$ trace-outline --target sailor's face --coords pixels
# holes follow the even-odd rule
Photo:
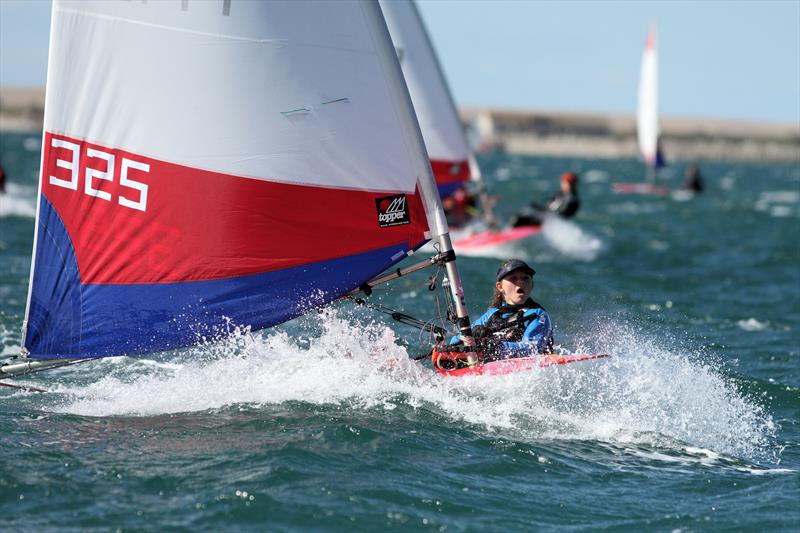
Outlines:
[[[519,305],[525,302],[530,295],[533,285],[533,279],[529,274],[522,270],[516,270],[511,272],[504,277],[500,281],[496,283],[496,288],[501,292],[506,303],[510,305]]]

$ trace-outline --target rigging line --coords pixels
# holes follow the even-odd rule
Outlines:
[[[0,386],[5,387],[40,393],[45,393],[49,391],[42,389],[26,385],[17,385],[8,383],[0,382]]]
[[[430,321],[426,322],[405,313],[400,312],[380,304],[375,304],[368,302],[361,298],[356,298],[348,297],[346,298],[353,301],[358,305],[362,305],[390,316],[396,321],[419,329],[423,331],[428,331],[434,334],[439,334],[443,335],[448,333],[446,330],[434,324]]]

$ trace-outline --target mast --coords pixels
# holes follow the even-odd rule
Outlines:
[[[28,358],[29,352],[25,345],[29,315],[31,307],[31,299],[33,287],[36,258],[36,252],[39,235],[39,226],[43,178],[45,171],[44,165],[46,129],[43,124],[41,145],[39,180],[37,191],[37,199],[34,232],[33,244],[31,252],[31,263],[25,313],[23,320],[21,331],[21,343],[20,358]],[[49,36],[48,53],[48,57],[53,57],[54,37],[55,32],[51,31]],[[51,6],[51,21],[55,19],[55,14],[56,6],[54,2]],[[47,80],[50,79],[51,62],[48,60],[47,75]],[[45,117],[49,107],[45,102]],[[46,100],[48,94],[52,94],[52,91],[46,91]]]
[[[450,282],[450,289],[455,304],[459,333],[465,344],[470,345],[474,343],[462,281],[456,263],[456,256],[449,233],[449,229],[435,182],[428,155],[408,88],[380,7],[376,0],[365,5],[365,10],[374,23],[373,27],[384,34],[378,40],[379,44],[378,48],[383,63],[387,68],[398,108],[402,111],[399,115],[407,134],[417,171],[428,218],[432,239],[438,242],[440,251],[447,256],[445,266]]]

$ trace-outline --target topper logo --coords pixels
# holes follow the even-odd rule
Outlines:
[[[380,227],[387,227],[410,223],[410,214],[407,205],[406,196],[402,194],[386,197],[376,198],[376,206],[378,214],[378,219]]]
[[[52,150],[55,158],[55,167],[69,170],[69,179],[63,179],[51,174],[48,181],[52,185],[78,191],[82,169],[84,178],[83,187],[84,194],[107,201],[113,201],[111,193],[94,187],[98,180],[113,183],[115,178],[116,155],[102,150],[86,147],[85,157],[81,159],[81,145],[52,136],[50,146],[61,151]],[[119,205],[144,212],[147,207],[148,185],[130,178],[132,171],[150,173],[150,165],[122,156],[119,168],[119,186],[138,191],[138,199],[134,199],[136,195],[126,191],[120,192],[117,199]],[[65,151],[72,154],[70,159],[60,159]],[[90,160],[101,161],[96,163]]]

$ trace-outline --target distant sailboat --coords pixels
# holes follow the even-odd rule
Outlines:
[[[658,116],[658,68],[656,34],[655,28],[651,28],[647,36],[646,44],[642,59],[638,92],[637,129],[637,137],[640,153],[645,165],[645,183],[614,183],[614,191],[620,193],[669,194],[669,190],[665,187],[656,185],[657,170],[666,165],[660,145],[660,136]]]
[[[471,150],[451,92],[430,38],[414,2],[410,0],[381,0],[381,5],[411,96],[441,196],[445,198],[471,179],[476,182],[481,202],[482,217],[491,225],[495,223],[491,204],[486,195],[486,187],[478,165]]]
[[[39,199],[31,277],[20,355],[0,367],[0,378],[111,356],[134,355],[173,349],[224,336],[237,326],[258,329],[278,324],[365,286],[431,238],[437,241],[440,253],[422,263],[446,269],[461,335],[471,341],[467,309],[445,218],[413,107],[378,3],[369,1],[219,2],[94,2],[55,0],[53,4]]]
[[[454,243],[456,249],[471,254],[479,255],[484,251],[528,237],[540,231],[541,226],[499,229],[492,207],[493,199],[489,198],[486,186],[478,164],[470,148],[445,76],[425,27],[413,1],[395,0],[381,0],[381,5],[405,76],[436,177],[440,192],[444,198],[469,178],[476,182],[480,203],[482,225],[457,238]],[[466,172],[460,180],[447,183],[447,177],[441,175],[442,169],[447,168],[438,161],[449,161],[454,167]]]

